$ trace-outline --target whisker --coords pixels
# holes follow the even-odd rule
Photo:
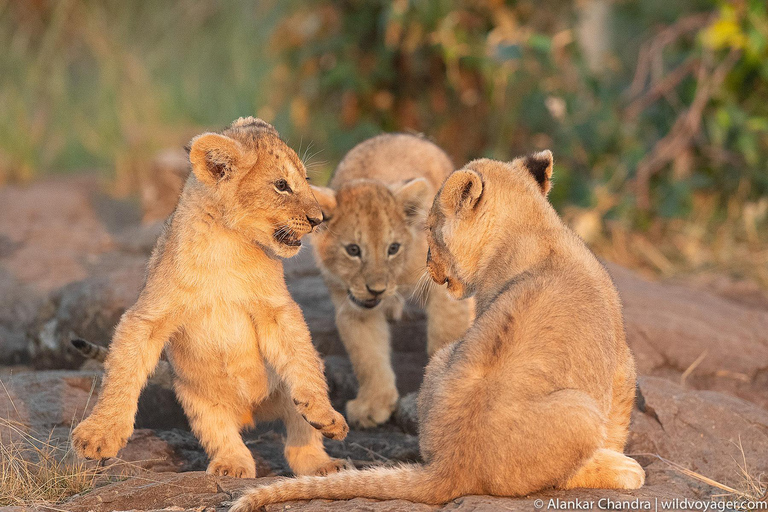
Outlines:
[[[300,160],[305,164],[306,167],[306,157],[307,153],[312,146],[313,142],[314,141],[310,141],[307,147],[305,148],[303,153],[299,153],[301,154]]]
[[[420,306],[423,308],[426,304],[432,284],[431,278],[426,267],[424,267],[422,273],[417,282],[411,295],[411,299],[416,298]]]

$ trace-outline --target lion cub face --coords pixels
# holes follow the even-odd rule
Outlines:
[[[537,230],[543,210],[550,207],[546,198],[550,188],[553,163],[551,151],[547,150],[527,157],[518,158],[509,163],[485,159],[475,160],[449,176],[436,196],[427,219],[428,243],[427,267],[431,277],[437,284],[446,284],[450,293],[457,298],[470,297],[483,282],[494,278],[483,271],[502,247],[506,249],[512,246],[513,251],[503,251],[507,255],[525,255],[528,240],[540,235]],[[504,263],[512,266],[516,262],[511,260]]]
[[[428,194],[429,186],[425,179],[420,178],[389,186],[372,180],[355,180],[344,185],[337,191],[322,187],[312,187],[328,221],[315,237],[314,243],[326,276],[331,278],[337,287],[345,289],[349,300],[356,307],[367,309],[376,308],[384,298],[394,295],[419,229],[419,213]]]
[[[239,119],[221,133],[205,133],[193,139],[190,145],[190,159],[195,177],[204,184],[208,195],[216,206],[226,226],[279,257],[291,257],[299,251],[302,237],[322,221],[322,212],[308,184],[306,170],[295,152],[282,141],[274,128],[262,120],[249,117]]]

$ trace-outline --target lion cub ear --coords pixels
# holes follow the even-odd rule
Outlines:
[[[484,185],[482,179],[478,173],[472,170],[466,169],[461,169],[452,173],[446,180],[440,193],[440,205],[445,215],[459,215],[470,212],[475,207],[483,192]]]
[[[324,220],[328,220],[332,217],[337,206],[336,193],[332,188],[310,185],[311,190],[323,213]]]
[[[189,156],[193,171],[198,179],[207,185],[215,185],[232,177],[242,156],[242,152],[238,142],[223,135],[212,133],[205,133],[194,138],[190,143]]]
[[[417,178],[398,183],[391,186],[390,189],[398,202],[400,203],[408,220],[412,221],[418,218],[421,213],[427,208],[431,193],[429,182],[424,178]]]
[[[547,196],[551,188],[551,180],[553,169],[553,156],[551,150],[546,150],[530,155],[521,159],[521,164],[534,178],[545,196]]]

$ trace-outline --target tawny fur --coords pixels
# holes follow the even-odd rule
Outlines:
[[[106,360],[109,350],[106,348],[83,339],[71,339],[72,346],[82,355],[86,358],[102,364],[93,365],[97,368],[103,368],[103,364]],[[147,380],[147,385],[156,385],[169,390],[173,390],[173,370],[163,353],[156,367]],[[84,367],[88,366],[87,362]]]
[[[564,225],[546,199],[552,168],[552,154],[548,151],[508,163],[478,159],[450,176],[436,197],[428,219],[430,253],[427,263],[435,282],[446,283],[454,297],[476,296],[478,317],[463,339],[440,350],[429,363],[419,398],[419,436],[424,464],[397,468],[342,472],[327,478],[287,479],[249,492],[234,505],[233,512],[250,511],[270,502],[318,498],[345,499],[360,497],[407,500],[438,504],[466,494],[521,496],[551,487],[565,489],[577,487],[635,489],[644,484],[644,471],[636,461],[623,455],[634,398],[635,380],[634,360],[625,341],[620,301],[610,276],[579,238]]]
[[[422,137],[405,134],[384,134],[365,141],[351,150],[340,163],[328,188],[313,187],[327,220],[313,237],[316,257],[335,306],[338,331],[352,362],[360,387],[356,398],[346,404],[347,417],[351,423],[363,427],[371,427],[387,421],[396,406],[398,394],[390,358],[391,352],[388,319],[399,319],[405,298],[415,295],[424,302],[428,319],[427,350],[430,355],[446,344],[458,339],[470,325],[472,306],[466,301],[454,301],[443,288],[419,287],[428,283],[425,266],[427,247],[424,225],[425,214],[439,186],[453,169],[450,159],[440,148]],[[350,255],[346,249],[351,243],[359,247],[359,255]],[[391,244],[398,244],[397,250],[390,254]]]
[[[268,123],[252,118],[240,118],[221,134],[207,133],[194,138],[189,149],[192,169],[178,204],[156,246],[149,263],[146,283],[136,303],[124,314],[118,325],[105,363],[106,373],[98,401],[91,415],[73,431],[73,444],[79,455],[91,458],[115,457],[132,432],[139,394],[164,349],[175,372],[174,388],[194,431],[210,458],[208,473],[241,477],[255,477],[255,462],[239,433],[256,418],[282,418],[287,427],[286,457],[295,474],[326,474],[346,466],[325,454],[321,435],[342,440],[349,430],[343,417],[331,407],[321,361],[313,345],[301,311],[287,291],[280,258],[291,257],[300,250],[300,238],[321,221],[322,213],[309,187],[304,166]]]

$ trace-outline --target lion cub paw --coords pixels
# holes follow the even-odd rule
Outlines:
[[[394,396],[386,396],[369,399],[357,398],[346,403],[346,410],[347,416],[351,424],[364,428],[371,428],[386,422],[394,411],[397,403],[397,395],[395,392]]]
[[[349,430],[347,423],[343,416],[332,408],[329,402],[326,407],[311,406],[309,401],[303,403],[301,400],[294,398],[294,402],[298,410],[304,419],[314,428],[321,432],[324,437],[335,440],[343,440],[346,436]]]
[[[329,439],[338,440],[343,440],[347,435],[349,431],[349,427],[344,417],[335,410],[331,409],[331,417],[330,421],[313,422],[308,419],[309,423],[315,428],[320,431],[323,436]]]
[[[619,488],[624,489],[639,489],[645,484],[645,472],[641,465],[634,459],[625,456],[625,460],[613,467],[615,477]]]
[[[565,489],[577,488],[637,489],[643,486],[645,481],[645,472],[638,462],[617,451],[606,449],[600,449],[595,454],[566,484]]]
[[[247,457],[243,456],[217,457],[210,462],[207,468],[206,473],[217,476],[228,476],[238,478],[256,478],[256,471],[255,462],[252,456],[248,455]]]
[[[314,469],[310,474],[313,476],[325,476],[345,470],[354,469],[354,467],[348,461],[334,458],[330,458],[328,461]]]
[[[124,426],[114,422],[104,423],[93,417],[89,417],[78,425],[72,433],[72,445],[79,456],[91,459],[101,459],[115,457],[120,449],[124,447],[133,430],[133,425]]]

